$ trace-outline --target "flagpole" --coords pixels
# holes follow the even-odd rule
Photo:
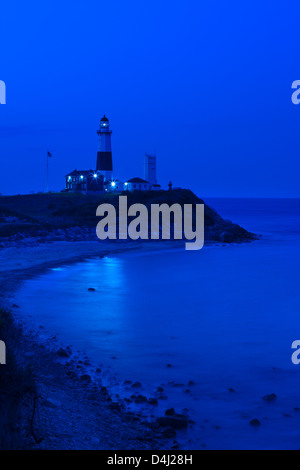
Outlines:
[[[48,183],[48,161],[49,159],[48,154],[48,150],[47,152],[47,181],[46,192],[50,191],[49,190]]]

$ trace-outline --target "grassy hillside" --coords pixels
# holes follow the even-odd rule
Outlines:
[[[110,203],[117,208],[119,195],[114,193],[95,195],[87,195],[67,193],[33,194],[29,195],[7,196],[0,198],[0,237],[7,237],[13,234],[27,232],[31,235],[41,231],[50,231],[57,228],[63,229],[78,226],[95,227],[99,220],[96,216],[97,206],[103,203]],[[143,203],[149,208],[151,204],[161,204],[165,203],[171,205],[178,202],[181,206],[185,204],[198,204],[204,202],[189,190],[180,189],[169,191],[155,191],[128,193],[121,193],[128,196],[128,206],[135,203]],[[234,224],[227,223],[213,210],[205,204],[205,224],[206,238],[227,242],[251,240],[253,235]]]

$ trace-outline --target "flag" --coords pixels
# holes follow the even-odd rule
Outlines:
[[[47,157],[52,157],[52,155],[48,150],[47,153]]]

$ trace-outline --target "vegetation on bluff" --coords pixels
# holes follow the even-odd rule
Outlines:
[[[86,195],[61,192],[63,193],[54,193],[12,196],[0,197],[0,237],[8,237],[18,233],[23,233],[32,236],[45,234],[50,231],[58,228],[63,229],[74,227],[95,227],[99,220],[96,216],[96,209],[100,204],[108,203],[117,208],[120,194],[112,193],[96,195]],[[255,235],[245,230],[236,224],[226,221],[214,210],[207,205],[190,190],[180,189],[169,191],[151,191],[145,192],[137,191],[133,193],[123,192],[122,195],[128,195],[128,206],[137,203],[143,204],[149,208],[153,204],[166,204],[170,206],[176,203],[181,205],[188,204],[205,204],[205,240],[225,243],[250,241],[256,239]]]

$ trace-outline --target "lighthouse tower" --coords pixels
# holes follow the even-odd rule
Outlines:
[[[96,170],[102,173],[104,177],[104,180],[108,180],[112,178],[112,173],[113,167],[112,163],[111,140],[111,135],[112,131],[109,128],[109,121],[105,115],[104,115],[100,122],[100,127],[97,133],[99,137],[99,148],[97,154],[97,161]]]

